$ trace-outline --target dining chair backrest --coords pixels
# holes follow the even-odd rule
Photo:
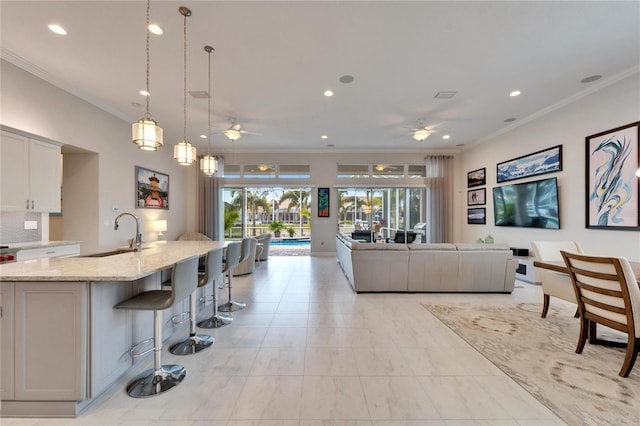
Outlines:
[[[218,276],[222,274],[223,264],[223,252],[222,248],[217,248],[209,251],[205,256],[205,265],[204,274],[200,275],[199,278],[198,287],[206,286],[211,283],[218,278]]]
[[[236,266],[237,266],[240,260],[241,242],[235,241],[228,244],[226,248],[226,261],[224,264],[223,272],[225,273]]]
[[[583,253],[583,250],[580,244],[576,241],[532,241],[532,247],[537,260],[550,262],[557,261],[562,261],[563,257],[560,253],[562,250],[575,253]]]
[[[570,253],[563,251],[562,255],[568,268],[577,297],[580,311],[588,319],[612,328],[629,333],[631,336],[640,337],[640,289],[628,260],[623,257],[607,257],[582,255]]]
[[[172,295],[173,303],[179,302],[187,297],[196,290],[198,282],[198,262],[199,256],[194,256],[175,263],[172,269],[171,280]]]
[[[612,257],[590,256],[562,251],[562,255],[569,272],[576,295],[580,317],[580,335],[576,352],[581,353],[588,338],[595,338],[596,323],[627,333],[627,346],[625,358],[618,376],[628,377],[640,352],[640,289],[628,260],[623,257]]]

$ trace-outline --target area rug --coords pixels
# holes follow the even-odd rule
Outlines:
[[[496,304],[423,304],[431,313],[548,408],[570,425],[640,425],[640,358],[628,378],[618,376],[624,357],[625,349],[586,344],[582,354],[575,353],[579,332],[579,323],[570,308],[551,308],[545,319],[540,318],[540,305],[531,303],[497,305]],[[598,326],[599,338],[619,340],[625,336],[613,330],[603,330]]]

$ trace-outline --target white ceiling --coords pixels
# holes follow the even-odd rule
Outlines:
[[[151,115],[164,128],[165,148],[174,144],[183,137],[183,18],[177,7],[188,6],[194,15],[187,19],[188,91],[207,90],[207,44],[214,46],[212,92],[213,151],[228,150],[232,143],[219,133],[230,125],[230,118],[234,116],[244,129],[263,135],[245,135],[235,143],[235,151],[253,150],[292,151],[306,150],[397,151],[415,150],[418,145],[407,133],[421,121],[439,131],[423,142],[423,149],[460,149],[462,143],[467,147],[528,120],[545,111],[640,70],[640,2],[587,1],[569,2],[499,2],[299,1],[295,2],[195,1],[151,1],[151,20],[164,28],[164,36],[151,36]],[[2,57],[130,122],[144,116],[144,98],[137,92],[145,87],[145,1],[0,1]],[[201,149],[208,143],[198,136],[207,132],[207,100],[187,97],[187,138]],[[55,35],[46,26],[55,22],[67,28],[67,36]],[[457,91],[456,97],[446,100],[433,98],[438,91]],[[586,85],[579,80],[598,73],[603,79]],[[346,74],[356,77],[352,84],[343,84],[337,79]],[[523,95],[510,99],[508,93],[517,88]],[[326,88],[336,92],[332,98],[322,96]],[[448,142],[441,138],[443,133],[452,134]],[[506,118],[518,119],[506,125]]]

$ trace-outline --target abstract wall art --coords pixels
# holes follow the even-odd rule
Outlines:
[[[638,169],[640,152],[639,141],[640,122],[636,122],[627,125],[586,137],[586,228],[602,229],[629,230],[636,231],[640,230],[639,214],[640,204],[639,192],[640,188],[639,179],[635,174]]]

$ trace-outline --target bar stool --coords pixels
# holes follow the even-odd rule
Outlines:
[[[228,284],[227,284],[229,296],[228,302],[218,306],[219,311],[224,312],[233,312],[246,308],[246,303],[232,300],[232,283],[233,269],[240,263],[240,254],[241,242],[230,242],[227,247],[226,260],[222,272],[228,276]],[[250,239],[246,238],[242,240],[242,246],[248,245],[248,251],[250,251]]]
[[[115,309],[146,311],[154,311],[154,347],[140,354],[133,354],[137,345],[132,348],[131,352],[134,357],[141,356],[153,350],[154,354],[154,367],[140,374],[129,383],[126,389],[129,396],[137,398],[154,396],[170,390],[183,381],[186,375],[186,370],[182,365],[170,364],[162,365],[161,361],[162,345],[162,332],[163,320],[162,311],[171,307],[176,303],[183,300],[196,290],[197,282],[198,255],[175,263],[172,269],[172,285],[171,290],[152,290],[141,293],[114,306]]]
[[[222,253],[222,249],[216,249],[209,251],[205,258],[205,269],[204,273],[199,275],[198,287],[203,287],[213,282],[213,316],[198,323],[198,327],[203,328],[219,328],[229,324],[234,320],[230,316],[218,314],[218,300],[217,296],[219,289],[218,282],[218,278],[221,274],[224,282]]]
[[[215,338],[209,335],[200,334],[196,334],[197,299],[197,288],[207,284],[206,280],[202,284],[204,272],[199,272],[204,269],[200,267],[203,262],[206,269],[206,257],[202,263],[200,258],[198,263],[197,286],[191,294],[189,302],[189,311],[186,313],[190,322],[190,332],[188,337],[172,345],[168,350],[175,355],[188,355],[197,353],[209,347],[215,342]],[[220,257],[223,250],[214,250],[220,253]],[[173,285],[172,281],[163,284]],[[204,256],[208,257],[209,253]]]

